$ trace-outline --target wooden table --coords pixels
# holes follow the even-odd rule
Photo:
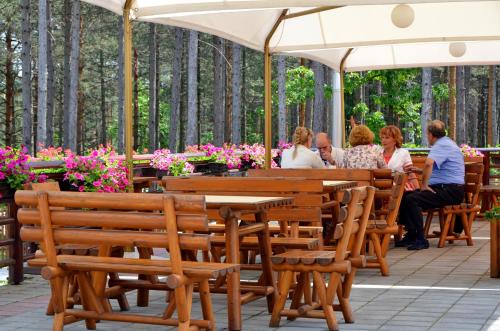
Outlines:
[[[223,218],[225,224],[226,256],[226,262],[231,263],[239,263],[240,243],[240,238],[250,234],[256,234],[258,238],[263,272],[263,285],[268,288],[272,286],[272,291],[266,294],[268,306],[271,312],[274,304],[276,293],[276,287],[270,259],[272,254],[266,213],[271,208],[293,204],[293,198],[281,197],[223,196],[206,195],[206,202],[207,209],[218,210],[219,215]],[[229,274],[227,280],[228,312],[228,326],[229,330],[242,330],[241,313],[241,305],[247,302],[257,294],[248,292],[241,296],[240,275],[240,271]],[[238,221],[244,214],[254,214],[256,222],[248,225],[239,226]]]
[[[330,192],[342,191],[351,188],[358,186],[358,183],[355,181],[337,181],[323,180],[323,185],[325,189],[325,191]]]

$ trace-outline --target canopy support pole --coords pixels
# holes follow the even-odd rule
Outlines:
[[[349,48],[348,50],[341,60],[339,74],[340,72],[340,86],[341,108],[341,114],[342,136],[342,147],[346,147],[346,135],[345,122],[346,124],[345,117],[345,113],[344,92],[344,68],[345,62],[351,53],[353,49],[354,48]]]
[[[280,16],[269,33],[265,41],[264,52],[264,97],[265,119],[265,132],[264,136],[265,152],[265,168],[270,170],[272,162],[271,160],[272,140],[272,91],[271,87],[272,75],[272,62],[271,53],[269,47],[269,43],[276,30],[280,24],[285,18],[288,9],[285,9]]]
[[[125,133],[125,141],[126,163],[128,171],[128,179],[129,183],[128,188],[128,192],[133,192],[133,144],[132,137],[133,133],[132,118],[133,114],[132,105],[132,27],[130,15],[130,11],[134,0],[126,0],[123,10],[124,38],[124,111],[125,125],[124,129]]]

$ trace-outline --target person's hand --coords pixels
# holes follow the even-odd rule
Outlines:
[[[409,163],[403,166],[403,168],[404,172],[409,173],[422,173],[422,169],[419,168],[414,166],[413,164]]]
[[[421,190],[422,191],[428,191],[434,193],[436,193],[430,186],[426,185],[422,185]]]

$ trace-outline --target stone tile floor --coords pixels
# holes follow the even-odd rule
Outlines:
[[[383,277],[375,270],[360,270],[357,275],[351,298],[356,320],[355,324],[345,324],[340,313],[336,313],[341,330],[483,330],[491,331],[500,329],[500,279],[490,279],[489,274],[489,224],[485,221],[477,221],[474,225],[474,246],[468,248],[464,242],[458,242],[441,249],[436,248],[437,240],[431,240],[431,249],[411,252],[401,248],[393,249],[389,252],[391,276]],[[45,315],[45,309],[49,296],[49,288],[46,282],[38,276],[30,276],[21,286],[0,286],[0,330],[51,330],[52,318]],[[270,316],[267,312],[265,301],[261,299],[242,307],[243,326],[245,330],[258,330],[267,329]],[[282,320],[280,330],[326,330],[326,324],[323,320],[299,319],[292,321]],[[165,328],[155,326],[110,322],[103,321],[97,325],[97,330],[160,330]],[[218,329],[223,330],[227,327],[226,299],[224,295],[216,294],[213,299]],[[132,311],[160,314],[165,306],[163,293],[152,292],[149,308],[141,308],[133,307]],[[84,322],[66,326],[65,330],[85,330]],[[195,316],[201,316],[198,300],[193,303],[193,312]],[[136,300],[132,291],[129,296],[131,307]]]

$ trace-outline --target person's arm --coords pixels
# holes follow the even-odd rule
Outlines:
[[[326,168],[326,167],[323,161],[317,154],[313,154],[312,157],[312,168],[317,168],[322,169]]]
[[[425,162],[424,167],[422,171],[422,182],[421,191],[429,191],[435,193],[435,191],[431,189],[428,183],[432,173],[432,169],[434,164],[434,160],[429,158],[427,158]]]
[[[377,166],[379,169],[383,169],[388,168],[387,164],[385,162],[382,152],[381,152],[377,154]]]

